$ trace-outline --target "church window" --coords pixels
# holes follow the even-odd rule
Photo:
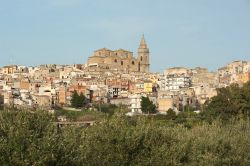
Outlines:
[[[136,62],[132,61],[132,65],[136,64],[134,63]]]
[[[121,61],[121,65],[123,65],[123,61]]]
[[[141,62],[143,59],[141,55],[141,57]]]

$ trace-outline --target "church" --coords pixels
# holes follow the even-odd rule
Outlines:
[[[87,66],[87,70],[90,71],[120,71],[125,73],[134,72],[140,72],[145,73],[149,72],[149,65],[150,67],[149,60],[149,50],[146,43],[145,39],[143,34],[138,50],[138,56],[134,57],[132,52],[125,50],[121,49],[115,50],[111,50],[104,48],[97,50],[93,53],[93,55],[88,58]]]

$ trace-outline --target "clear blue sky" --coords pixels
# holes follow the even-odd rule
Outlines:
[[[137,57],[137,50],[141,36],[144,32],[146,40],[151,52],[151,70],[161,72],[166,68],[176,66],[194,67],[201,66],[214,70],[234,60],[250,60],[250,0],[0,0],[0,66],[7,65],[11,63],[32,66],[45,63],[54,64],[52,63],[61,64],[86,63],[88,57],[92,54],[94,50],[105,47],[112,49],[117,49],[122,48],[132,51]]]

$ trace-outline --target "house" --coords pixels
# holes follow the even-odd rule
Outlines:
[[[238,80],[240,84],[245,83],[249,81],[250,81],[250,72],[246,72],[248,73],[242,73],[238,75]]]
[[[7,66],[4,66],[2,69],[2,73],[5,74],[11,74],[15,73],[18,69],[18,66],[16,65],[11,65]]]
[[[166,97],[159,98],[157,99],[158,105],[158,110],[161,114],[161,112],[164,113],[169,109],[171,109],[169,108],[174,109],[174,102],[172,97],[170,96],[164,96]]]
[[[187,76],[183,75],[185,74],[179,75],[173,74],[175,75],[165,75],[161,76],[160,81],[160,88],[161,90],[178,91],[182,88],[187,88],[191,86],[191,80],[189,76]]]
[[[217,95],[217,93],[216,88],[211,87],[208,85],[204,85],[206,84],[199,86],[193,86],[192,89],[194,90],[195,94],[195,95],[197,99],[200,104],[204,104],[206,100],[207,100]]]
[[[153,85],[154,84],[150,81],[145,81],[143,86],[144,88],[144,93],[148,93],[146,94],[152,93]]]
[[[164,71],[164,75],[182,75],[187,76],[189,72],[189,69],[182,67],[172,67],[174,68],[169,68]]]
[[[133,95],[129,95],[128,97],[130,100],[130,107],[129,107],[132,113],[142,113],[141,108],[141,99],[142,95],[138,94],[131,94]]]
[[[34,106],[36,106],[40,108],[50,108],[52,105],[51,97],[50,96],[42,95],[33,95],[32,98],[33,98],[33,102]]]
[[[67,103],[66,99],[66,95],[67,89],[65,85],[61,85],[58,90],[57,92],[57,96],[58,98],[57,103],[63,106],[64,105]]]

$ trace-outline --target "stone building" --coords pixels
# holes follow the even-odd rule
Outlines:
[[[164,113],[168,111],[169,108],[174,109],[174,102],[172,97],[170,96],[166,96],[164,97],[158,98],[157,103],[158,101],[158,110],[161,114],[162,112]]]
[[[169,68],[164,71],[164,75],[182,75],[187,76],[189,73],[189,69],[182,67],[172,67],[174,68]]]
[[[32,96],[33,100],[33,103],[34,101],[33,105],[39,107],[43,108],[47,108],[51,107],[52,104],[51,97],[46,95],[34,95]]]
[[[149,60],[149,51],[143,34],[138,50],[138,57],[134,57],[132,52],[125,50],[121,49],[113,51],[105,48],[100,49],[95,51],[93,55],[88,58],[87,66],[85,69],[88,71],[107,71],[114,70],[112,71],[132,72],[145,72],[145,73],[149,72],[149,65],[150,67]]]
[[[218,73],[220,86],[221,87],[227,86],[233,83],[241,84],[248,81],[248,73],[250,73],[250,62],[248,61],[234,61],[223,67],[218,69]]]
[[[5,74],[12,74],[18,70],[18,66],[16,65],[10,65],[8,66],[4,66],[2,69],[2,73]]]

